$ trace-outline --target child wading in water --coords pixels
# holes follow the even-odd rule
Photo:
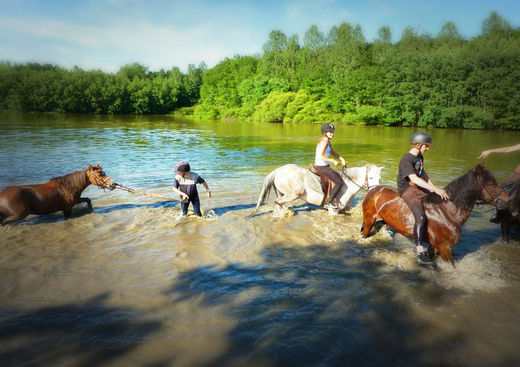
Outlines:
[[[201,184],[205,187],[208,197],[211,198],[211,192],[206,181],[195,172],[190,172],[190,166],[188,162],[184,161],[181,161],[176,164],[175,170],[177,175],[176,175],[173,187],[172,186],[173,191],[179,194],[183,200],[181,203],[182,216],[187,216],[188,208],[190,201],[192,204],[194,213],[198,216],[202,216],[200,209],[200,202],[196,185]]]

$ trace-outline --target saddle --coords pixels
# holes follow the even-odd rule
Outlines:
[[[312,163],[311,163],[309,167],[309,170],[313,173],[320,177],[320,181],[322,190],[324,194],[324,196],[322,202],[320,206],[326,205],[324,204],[328,202],[330,195],[330,193],[334,184],[329,178],[325,176],[320,174],[319,172]]]

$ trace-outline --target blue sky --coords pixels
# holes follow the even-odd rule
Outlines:
[[[494,10],[516,27],[520,27],[520,1],[508,0],[413,0],[306,0],[302,1],[266,0],[181,0],[82,0],[0,0],[0,59],[16,62],[46,62],[70,68],[76,65],[85,69],[98,69],[114,73],[124,64],[138,62],[146,66],[152,71],[177,67],[186,72],[188,64],[198,64],[203,61],[211,68],[226,57],[237,55],[252,55],[260,53],[270,31],[277,29],[288,35],[296,34],[302,39],[306,30],[315,25],[326,35],[333,26],[346,22],[361,26],[365,38],[370,41],[376,38],[378,29],[383,25],[390,26],[394,42],[399,39],[404,28],[408,26],[435,36],[446,21],[454,22],[462,36],[470,38],[480,34],[483,20]]]

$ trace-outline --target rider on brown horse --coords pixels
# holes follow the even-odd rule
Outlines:
[[[439,188],[433,184],[428,175],[424,169],[424,162],[423,155],[433,144],[431,136],[425,132],[418,132],[413,134],[410,141],[412,146],[410,150],[402,156],[399,166],[397,181],[398,190],[400,195],[412,212],[415,219],[414,232],[418,263],[422,265],[430,265],[434,262],[429,256],[426,250],[423,246],[423,239],[425,238],[426,218],[422,200],[428,193],[433,192],[440,196],[443,199],[450,199],[445,189]]]

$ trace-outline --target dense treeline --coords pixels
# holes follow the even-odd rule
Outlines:
[[[204,73],[199,103],[194,110],[195,115],[214,118],[239,118],[275,122],[279,121],[308,122],[334,121],[363,124],[481,128],[499,128],[520,129],[520,29],[515,29],[494,11],[483,23],[482,34],[470,40],[463,39],[453,23],[446,23],[436,37],[419,33],[410,27],[406,29],[397,43],[391,43],[391,30],[387,27],[380,28],[378,39],[369,44],[365,39],[360,27],[344,23],[331,29],[326,37],[315,25],[306,32],[302,44],[296,35],[288,37],[280,31],[272,31],[260,57],[235,57],[224,61]]]
[[[156,114],[169,113],[185,106],[183,113],[209,118],[257,120],[269,122],[338,122],[386,125],[520,129],[520,31],[493,11],[483,23],[481,35],[469,40],[463,38],[453,23],[446,23],[436,37],[420,33],[412,28],[406,28],[398,42],[393,43],[390,27],[381,27],[376,40],[367,43],[359,26],[344,23],[334,27],[325,35],[314,25],[305,33],[302,43],[296,34],[289,37],[280,31],[272,30],[260,56],[238,56],[225,60],[208,71],[203,63],[198,67],[190,66],[185,75],[177,67],[169,71],[150,72],[140,64],[125,65],[117,74],[108,74],[101,71],[67,70],[55,66],[34,64],[16,65],[0,61],[0,109],[31,111]]]
[[[67,70],[56,66],[35,64],[15,65],[5,62],[0,62],[0,109],[23,111],[89,113],[146,114],[160,114],[169,113],[181,107],[194,105],[198,101],[203,72],[207,69],[203,63],[198,67],[190,65],[185,75],[176,67],[169,71],[149,72],[146,67],[136,63],[123,66],[116,74],[108,74],[99,70],[85,71],[77,67]]]

